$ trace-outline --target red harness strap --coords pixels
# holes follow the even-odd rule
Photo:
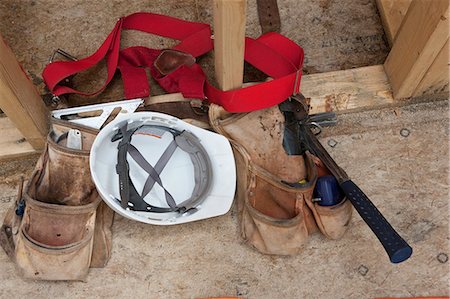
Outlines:
[[[90,56],[76,61],[60,61],[51,63],[46,66],[42,75],[50,91],[56,96],[72,93],[88,96],[94,96],[103,91],[111,80],[118,68],[121,73],[124,86],[125,99],[146,97],[150,95],[150,89],[147,76],[144,68],[148,67],[156,81],[168,92],[181,92],[185,98],[201,98],[220,105],[230,112],[246,112],[270,107],[283,101],[291,95],[299,92],[304,53],[302,48],[287,38],[277,33],[267,33],[256,39],[246,38],[245,43],[245,60],[274,79],[273,80],[248,87],[224,92],[211,85],[206,79],[204,72],[197,63],[190,66],[182,65],[170,74],[163,76],[153,67],[153,62],[162,50],[139,47],[130,47],[120,51],[120,43],[121,31],[125,29],[137,30],[179,40],[174,49],[185,52],[197,57],[206,53],[213,49],[210,26],[206,24],[185,21],[170,17],[151,13],[136,13],[120,19],[112,31],[97,51]],[[88,69],[100,62],[104,57],[107,61],[107,79],[101,88],[91,93],[82,92],[59,84],[65,78]]]

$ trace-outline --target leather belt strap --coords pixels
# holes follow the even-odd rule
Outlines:
[[[260,24],[262,29],[262,33],[273,32],[280,32],[281,25],[279,12],[277,2],[277,0],[257,0],[257,7]]]
[[[128,123],[125,123],[112,138],[112,142],[119,140],[118,149],[116,170],[119,178],[120,201],[122,208],[137,211],[141,211],[157,213],[165,213],[174,212],[183,213],[195,207],[204,200],[209,190],[212,178],[212,174],[211,163],[206,151],[200,143],[198,139],[188,131],[179,131],[174,129],[161,126],[144,124],[128,129]],[[177,148],[179,148],[189,154],[192,163],[194,167],[194,177],[195,185],[191,195],[187,200],[177,204],[171,194],[167,191],[163,185],[160,175]],[[149,129],[154,129],[171,133],[174,138],[153,167],[143,156],[136,147],[131,144],[132,135],[142,133]],[[129,166],[127,159],[128,153],[136,162],[148,175],[140,196],[131,179],[129,172]],[[155,185],[157,182],[164,191],[166,201],[169,207],[168,208],[158,207],[147,203],[144,199]]]
[[[299,92],[304,54],[303,49],[292,41],[282,35],[273,32],[265,34],[256,39],[246,37],[245,44],[245,60],[271,77],[271,81],[239,89],[224,92],[210,84],[200,66],[188,59],[168,74],[160,74],[161,66],[154,68],[154,63],[163,50],[154,49],[143,47],[131,47],[120,50],[121,31],[126,29],[141,31],[175,39],[180,41],[173,49],[198,57],[212,50],[213,46],[210,26],[202,23],[184,21],[171,17],[150,13],[141,12],[120,18],[112,31],[97,51],[90,56],[76,61],[59,61],[48,64],[43,71],[42,75],[50,91],[57,96],[64,94],[74,93],[87,96],[95,96],[104,90],[113,77],[116,70],[120,70],[124,86],[125,99],[148,97],[151,94],[147,76],[144,68],[150,68],[150,72],[154,79],[168,92],[181,92],[185,98],[193,98],[206,99],[210,102],[223,106],[229,112],[246,112],[266,108],[280,103],[291,95]],[[100,62],[105,57],[107,66],[107,77],[103,85],[97,90],[90,92],[79,91],[60,84],[65,78],[88,69]]]

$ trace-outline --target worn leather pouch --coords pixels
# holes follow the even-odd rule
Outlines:
[[[57,120],[53,120],[52,129],[47,139],[48,146],[47,157],[45,153],[41,156],[43,172],[40,177],[38,186],[36,190],[36,199],[43,202],[70,205],[79,205],[88,204],[94,200],[98,200],[100,197],[91,178],[89,164],[89,157],[90,149],[98,131],[94,129],[89,128],[64,121]],[[114,212],[101,200],[96,213],[93,251],[92,255],[91,268],[104,267],[107,263],[111,255],[112,243],[112,228]],[[67,134],[70,129],[78,129],[81,133],[81,149],[72,149],[67,147]]]
[[[91,179],[89,168],[89,150],[98,131],[63,121],[54,121],[51,132],[48,137],[46,149],[41,156],[31,177],[22,193],[20,187],[18,199],[7,213],[0,234],[0,243],[10,257],[15,260],[24,276],[29,278],[51,280],[81,280],[86,275],[89,267],[102,267],[106,265],[111,255],[113,212],[101,199]],[[66,147],[67,137],[67,132],[73,128],[78,129],[81,133],[81,149],[74,149]],[[23,213],[14,213],[22,202],[26,206]]]
[[[26,204],[21,224],[18,230],[15,249],[15,261],[22,275],[26,278],[48,280],[83,280],[86,276],[91,263],[91,259],[94,242],[94,231],[96,215],[96,210],[101,200],[98,196],[91,197],[91,201],[83,205],[62,205],[44,202],[33,199],[36,192],[36,186],[39,176],[39,169],[32,176],[24,191],[23,198]]]
[[[217,131],[230,139],[234,150],[238,177],[237,200],[241,232],[245,241],[261,252],[266,254],[287,255],[298,254],[308,239],[308,235],[316,231],[317,227],[311,211],[304,201],[311,198],[317,175],[315,166],[312,160],[308,155],[300,156],[288,156],[282,147],[283,117],[277,107],[243,114],[228,114],[216,105],[211,105],[210,110],[211,125]],[[306,182],[298,187],[292,187],[287,183],[297,183],[305,178]]]
[[[351,204],[349,200],[345,198],[339,203],[335,205],[331,206],[320,206],[317,202],[313,202],[310,197],[305,201],[312,211],[318,227],[321,232],[329,239],[338,239],[342,237],[347,230],[351,219],[353,209]]]
[[[239,114],[232,114],[225,111],[217,105],[211,105],[209,111],[210,121],[213,129],[225,136],[231,141],[235,156],[237,171],[237,191],[236,196],[241,233],[245,241],[264,254],[291,255],[299,253],[307,241],[310,234],[320,230],[327,238],[338,239],[345,233],[351,218],[352,208],[350,202],[345,199],[340,203],[334,206],[327,207],[319,205],[311,200],[317,177],[316,157],[307,152],[303,155],[287,155],[283,147],[284,117],[276,106],[268,109]]]
[[[300,188],[294,188],[286,185],[277,177],[249,161],[245,162],[238,150],[234,153],[241,156],[237,160],[239,190],[246,190],[238,195],[238,207],[240,218],[241,233],[244,239],[262,253],[281,255],[291,255],[299,253],[308,239],[308,235],[317,229],[310,210],[305,203],[306,198],[311,199],[315,176],[313,168],[308,168],[308,179],[311,183],[306,184]]]

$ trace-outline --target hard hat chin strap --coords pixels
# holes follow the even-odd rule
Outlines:
[[[129,123],[125,123],[111,139],[112,142],[119,140],[116,169],[119,179],[120,201],[122,208],[137,211],[142,211],[156,213],[163,213],[174,212],[183,213],[198,206],[205,198],[210,188],[212,177],[211,163],[207,153],[201,144],[198,138],[188,131],[180,131],[163,126],[157,125],[143,124],[131,129],[127,129]],[[194,178],[195,186],[189,199],[177,204],[172,196],[163,185],[160,175],[177,148],[179,148],[189,154],[192,163],[194,167]],[[149,130],[153,130],[167,132],[171,133],[174,138],[154,166],[149,163],[135,146],[131,144],[132,136],[137,133],[145,133]],[[141,194],[139,194],[134,185],[129,174],[129,165],[126,158],[129,153],[133,159],[148,175]],[[164,191],[166,201],[169,207],[159,207],[148,204],[144,199],[153,188],[156,182]]]

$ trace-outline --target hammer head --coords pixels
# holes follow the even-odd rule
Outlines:
[[[280,111],[284,112],[285,113],[292,113],[295,120],[300,121],[304,120],[308,117],[309,107],[304,96],[301,94],[297,94],[292,96],[288,99],[280,104],[279,107]]]

